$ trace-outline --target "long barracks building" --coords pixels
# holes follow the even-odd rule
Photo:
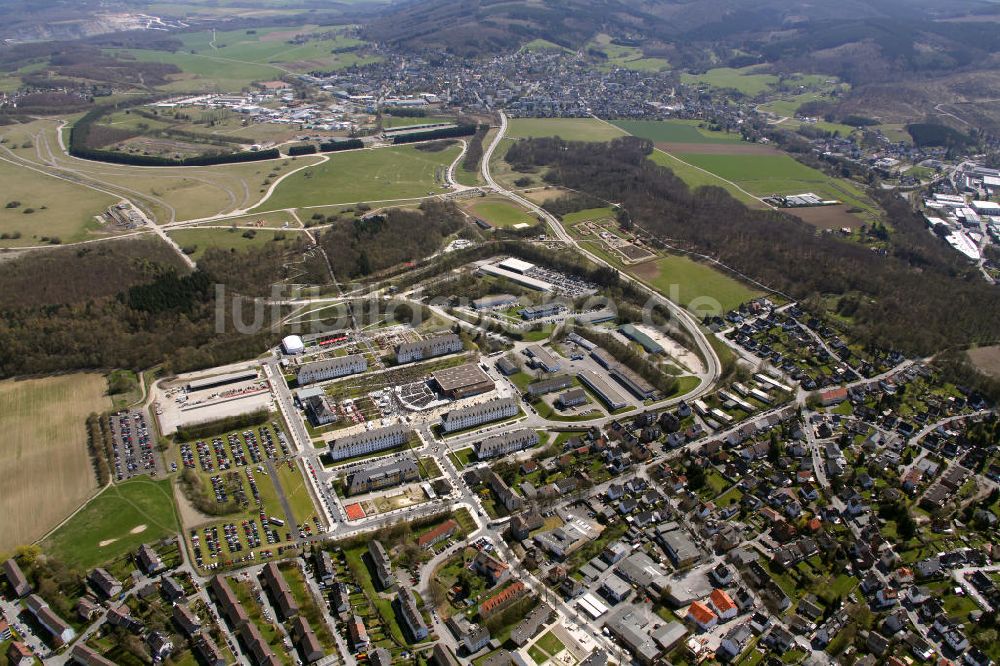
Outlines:
[[[400,344],[396,349],[396,363],[405,363],[442,356],[448,354],[462,351],[463,345],[460,337],[456,334],[445,334],[414,342]]]
[[[298,368],[297,381],[299,386],[304,386],[313,383],[365,372],[367,368],[367,361],[362,354],[353,354],[345,356],[304,364]]]
[[[538,433],[531,429],[523,428],[515,431],[492,436],[480,442],[475,445],[477,458],[483,460],[513,453],[536,445],[539,441]]]
[[[409,440],[411,431],[402,425],[393,425],[363,432],[333,440],[330,445],[330,452],[332,459],[338,460],[380,451],[402,445]]]
[[[444,432],[452,432],[503,419],[517,415],[520,411],[517,402],[511,398],[504,398],[446,412],[442,417],[442,428]]]

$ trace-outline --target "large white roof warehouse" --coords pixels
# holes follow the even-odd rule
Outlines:
[[[535,267],[533,264],[514,258],[508,258],[499,264],[502,268],[523,274]]]

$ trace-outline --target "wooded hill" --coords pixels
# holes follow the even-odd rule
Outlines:
[[[631,136],[604,144],[574,143],[552,138],[520,141],[508,151],[507,160],[517,168],[550,166],[547,181],[621,203],[635,224],[655,235],[716,258],[736,270],[818,308],[818,297],[843,296],[852,301],[852,334],[867,342],[908,353],[931,354],[949,347],[991,342],[1000,337],[1000,295],[938,240],[924,231],[924,222],[893,195],[879,198],[894,232],[891,254],[882,257],[865,247],[822,233],[790,216],[774,211],[751,211],[720,188],[703,187],[693,191],[669,170],[647,159],[653,144]]]

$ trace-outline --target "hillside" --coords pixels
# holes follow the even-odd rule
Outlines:
[[[739,66],[766,62],[787,71],[823,71],[855,84],[891,80],[905,73],[948,72],[961,68],[982,69],[991,65],[1000,49],[1000,35],[995,22],[1000,7],[985,0],[959,0],[944,4],[921,0],[795,0],[553,0],[479,0],[457,3],[446,0],[415,0],[394,5],[364,28],[368,39],[406,50],[444,51],[463,56],[487,55],[516,49],[538,38],[572,49],[580,49],[601,32],[611,35],[618,43],[640,46],[647,56],[666,57],[675,66],[693,69],[720,65]]]

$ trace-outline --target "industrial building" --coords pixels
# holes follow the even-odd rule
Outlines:
[[[628,403],[624,397],[603,378],[589,370],[582,370],[578,376],[581,382],[582,382],[597,394],[597,395],[608,407],[612,411],[624,408]]]
[[[535,430],[525,428],[492,436],[474,445],[478,460],[484,460],[516,452],[536,445],[540,442],[538,434]]]
[[[205,390],[245,381],[250,381],[258,379],[258,372],[254,369],[208,377],[190,381],[185,388],[190,392]]]
[[[519,310],[519,314],[525,321],[532,321],[557,315],[565,309],[563,305],[559,303],[549,303],[540,305],[527,307]]]
[[[519,408],[516,402],[510,398],[505,398],[449,411],[442,415],[441,427],[444,432],[448,433],[515,416],[519,413]]]
[[[621,334],[627,338],[641,345],[649,354],[661,354],[665,351],[663,347],[648,335],[631,324],[624,324],[618,329]]]
[[[472,304],[474,309],[479,310],[486,310],[508,306],[517,303],[518,298],[511,294],[492,294],[473,300]]]
[[[334,379],[354,374],[365,372],[368,366],[366,358],[359,353],[300,365],[297,371],[297,381],[299,386],[304,386],[312,383]]]
[[[380,451],[392,448],[406,443],[409,439],[411,431],[402,425],[394,425],[363,432],[333,440],[330,445],[330,453],[333,460],[338,460]]]
[[[420,476],[416,463],[410,458],[389,464],[369,469],[363,469],[355,473],[348,478],[347,489],[347,495],[355,495],[419,480]]]
[[[526,274],[535,267],[535,265],[516,258],[509,258],[500,262],[499,266],[504,269],[520,274]]]
[[[437,371],[432,374],[433,379],[439,391],[447,397],[455,400],[488,392],[495,388],[495,384],[483,370],[474,362]]]
[[[550,352],[538,344],[527,346],[524,351],[529,357],[533,366],[541,369],[547,372],[557,372],[560,368],[559,360]]]
[[[463,345],[460,337],[456,334],[449,333],[413,342],[403,343],[396,347],[396,360],[399,364],[442,356],[448,354],[462,351]]]
[[[620,363],[616,362],[609,370],[609,374],[631,392],[638,397],[644,400],[651,398],[655,395],[656,391],[654,387],[647,381],[628,367]]]
[[[567,375],[563,375],[528,384],[527,394],[532,397],[536,397],[571,387],[574,379]]]
[[[537,291],[546,292],[552,291],[553,287],[550,283],[530,277],[521,273],[503,268],[502,265],[487,265],[480,266],[479,271],[488,275],[504,278],[513,282]]]

